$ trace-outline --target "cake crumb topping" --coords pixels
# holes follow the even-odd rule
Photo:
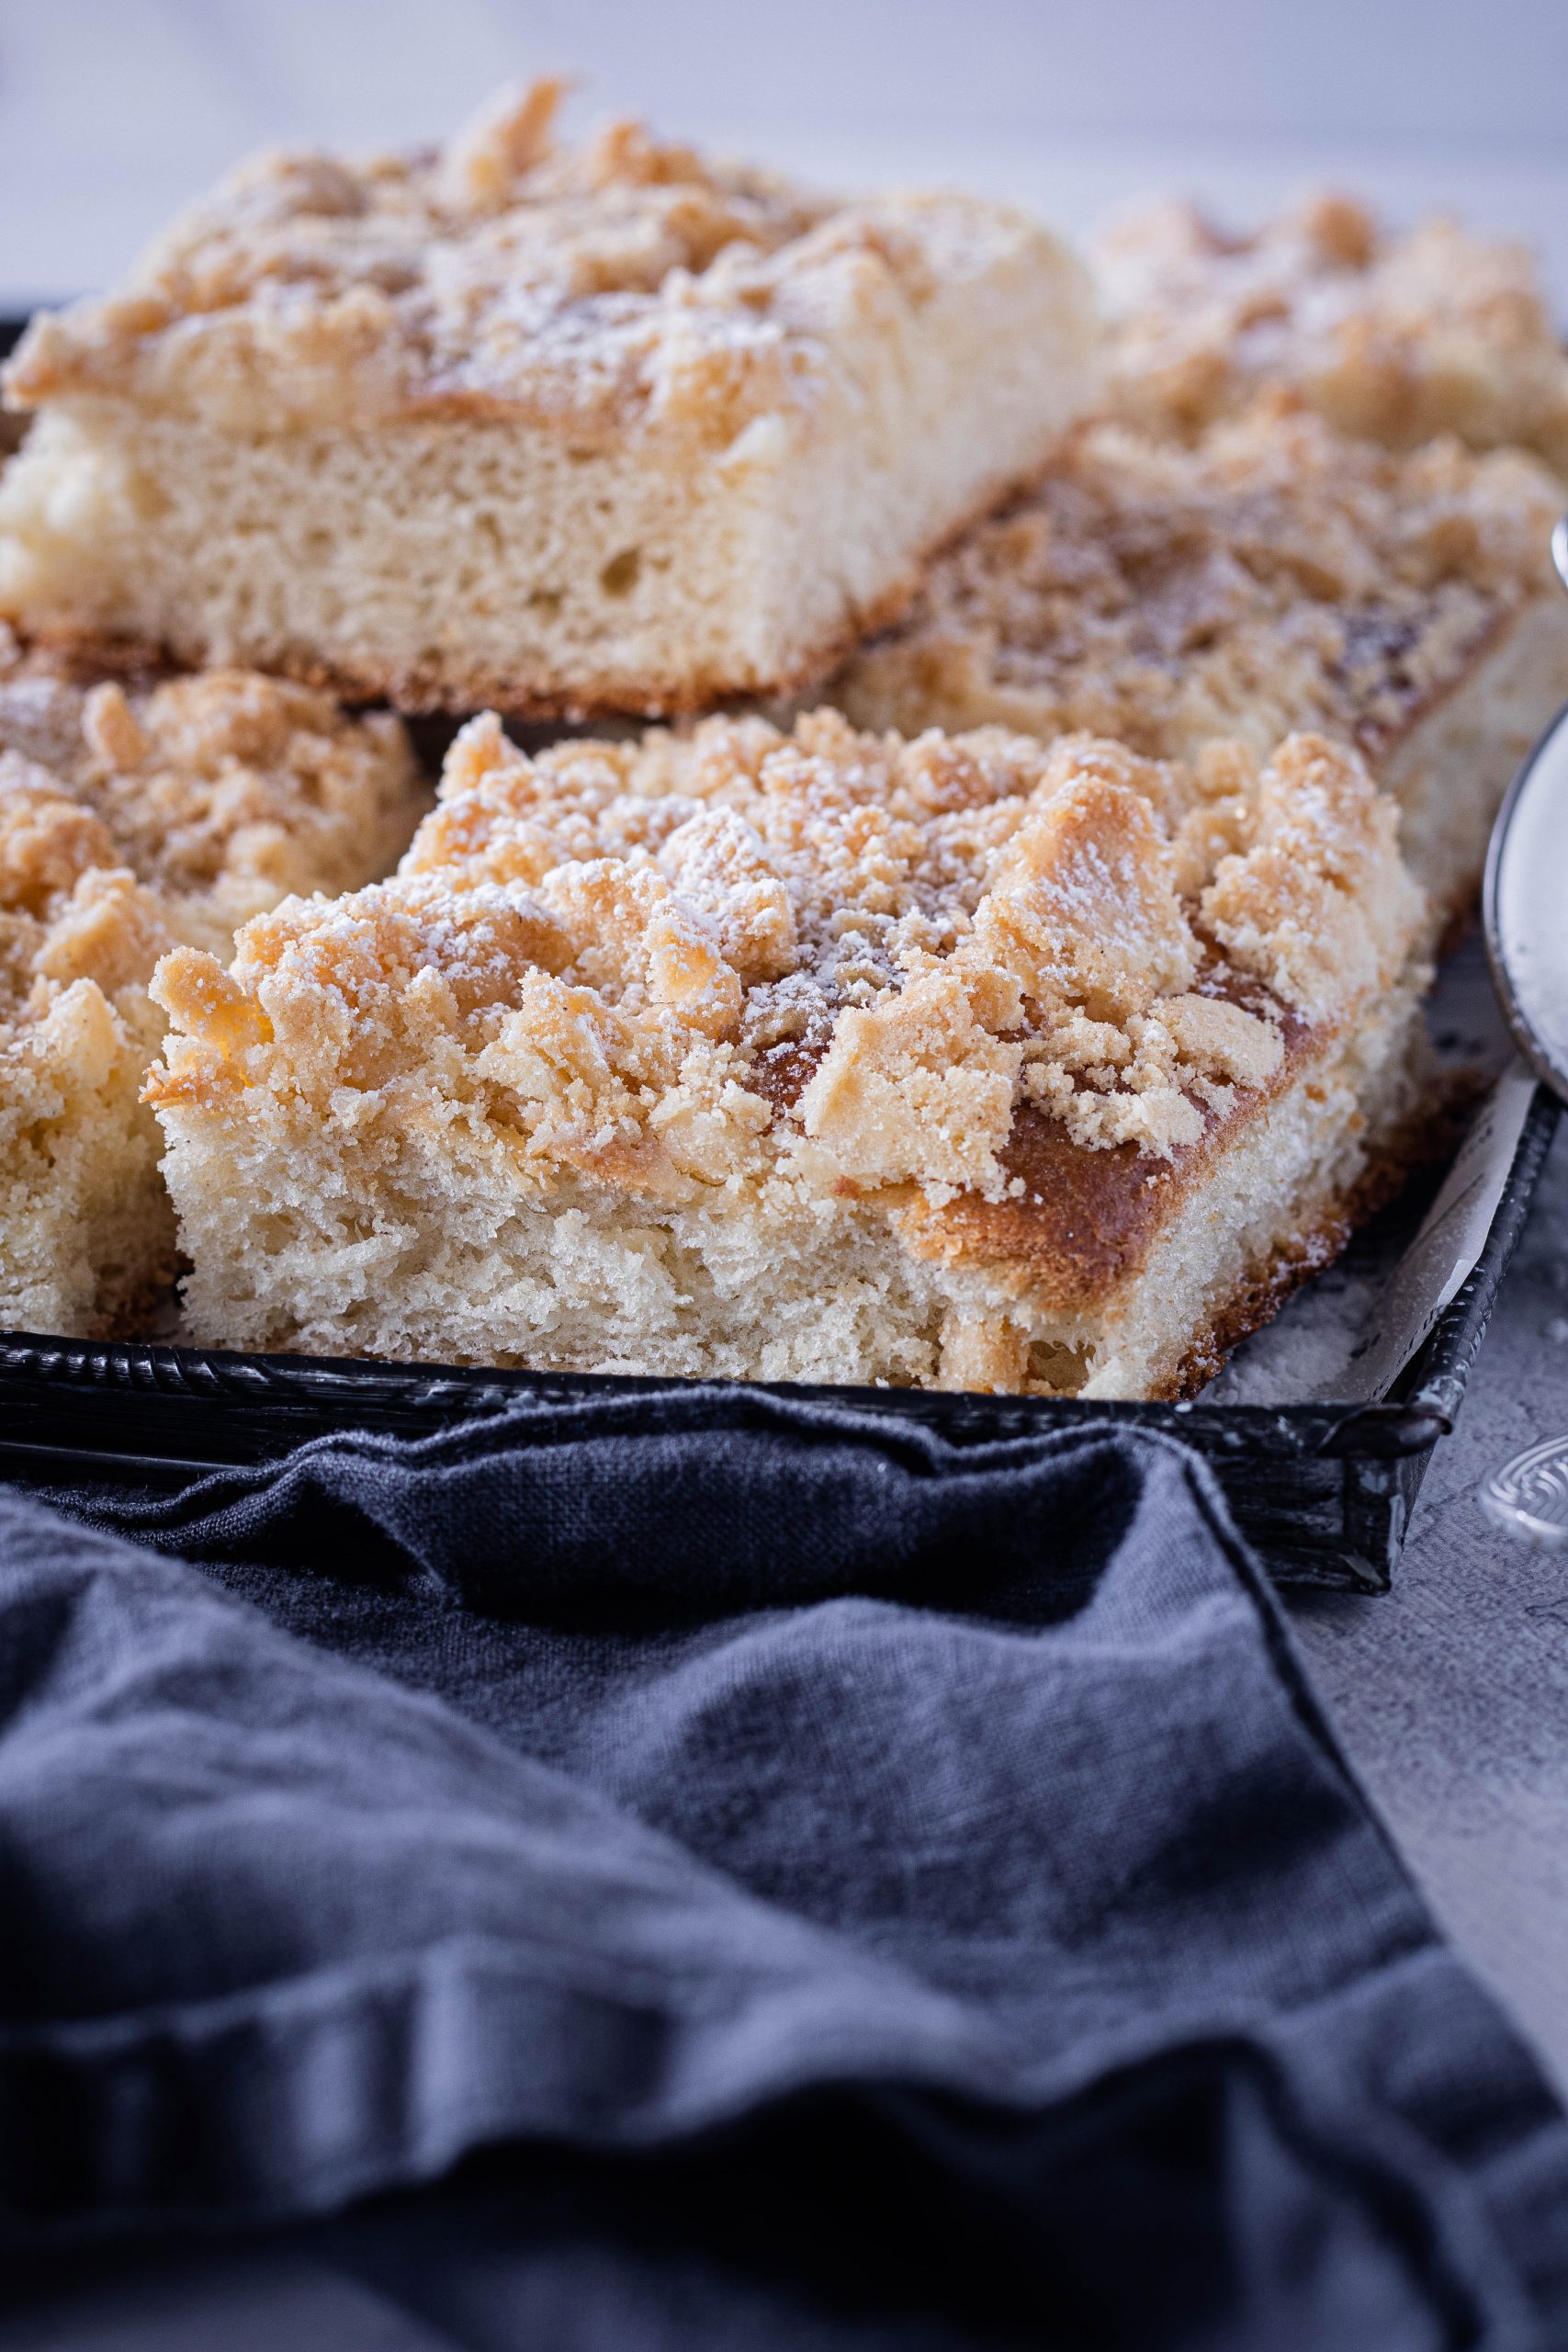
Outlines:
[[[176,942],[160,901],[118,860],[113,842],[95,815],[60,789],[49,773],[11,750],[0,754],[0,1096],[16,1085],[21,1067],[72,1069],[84,1087],[97,1088],[115,1059],[140,1047],[140,1061],[149,1059],[163,1026],[146,993],[157,960]]]
[[[36,321],[6,373],[6,400],[23,409],[73,395],[110,394],[243,432],[377,424],[394,417],[509,416],[558,428],[586,447],[643,425],[722,449],[764,415],[811,409],[833,368],[833,343],[845,334],[894,345],[939,282],[981,277],[1007,256],[1056,250],[1022,213],[973,198],[908,195],[845,205],[740,164],[712,161],[628,119],[610,122],[577,145],[556,134],[561,83],[548,80],[502,93],[445,147],[351,159],[313,153],[268,153],[242,166],[159,239],[117,293]]]
[[[1472,456],[1450,438],[1406,456],[1337,438],[1319,419],[1280,395],[1212,428],[1190,447],[1110,423],[1081,428],[1028,492],[964,535],[935,565],[908,619],[856,655],[831,691],[861,725],[968,727],[997,720],[1043,736],[1092,729],[1155,757],[1195,758],[1210,738],[1242,738],[1260,756],[1300,727],[1348,738],[1376,765],[1508,618],[1550,585],[1548,548],[1562,493],[1543,467],[1517,451]]]
[[[1340,432],[1407,450],[1446,433],[1483,448],[1513,444],[1536,450],[1561,473],[1568,473],[1568,365],[1533,258],[1524,246],[1477,240],[1448,218],[1428,219],[1404,236],[1385,232],[1363,205],[1330,192],[1311,198],[1248,237],[1225,233],[1188,203],[1161,203],[1134,214],[1102,237],[1096,258],[1111,316],[1110,403],[1125,419],[1157,432],[1192,435],[1269,386],[1296,392]]]
[[[1394,848],[1395,817],[1352,752],[1297,736],[1263,768],[1244,747],[1218,745],[1191,765],[1153,763],[1113,742],[1080,736],[1050,746],[993,728],[963,737],[867,735],[824,709],[782,731],[760,718],[722,719],[632,742],[567,741],[529,758],[488,714],[464,728],[447,760],[439,798],[393,879],[336,901],[292,899],[244,927],[231,970],[191,950],[168,956],[155,984],[175,1030],[151,1097],[164,1111],[250,1084],[303,1090],[335,1119],[381,1114],[403,1123],[479,1118],[512,1139],[520,1176],[543,1185],[562,1167],[669,1202],[778,1171],[824,1195],[919,1189],[927,1202],[1006,1193],[1005,1149],[1021,1107],[1031,1104],[1089,1151],[1131,1144],[1157,1163],[1276,1075],[1292,1029],[1342,1023],[1405,962],[1423,909]]]
[[[20,761],[76,808],[75,830],[92,826],[98,865],[127,867],[159,896],[178,933],[224,949],[243,920],[291,892],[347,889],[393,863],[428,798],[401,722],[388,713],[348,714],[329,696],[247,671],[231,669],[130,682],[100,677],[44,649],[26,652],[0,625],[0,775]],[[72,827],[60,816],[51,830],[62,841]]]

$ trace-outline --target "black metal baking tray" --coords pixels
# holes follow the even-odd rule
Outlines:
[[[1537,1091],[1480,1259],[1387,1402],[1288,1405],[1100,1403],[908,1390],[796,1388],[786,1393],[849,1397],[875,1411],[921,1419],[960,1444],[1097,1419],[1166,1431],[1191,1444],[1210,1461],[1238,1523],[1280,1581],[1361,1591],[1386,1590],[1432,1451],[1454,1423],[1503,1274],[1517,1240],[1559,1114],[1553,1098]],[[275,1459],[305,1439],[352,1428],[418,1436],[529,1396],[548,1399],[661,1385],[645,1380],[222,1352],[146,1341],[85,1342],[27,1334],[0,1335],[0,1476],[52,1484],[104,1480],[174,1487],[215,1467]]]

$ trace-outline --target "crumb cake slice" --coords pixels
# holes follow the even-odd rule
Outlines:
[[[1088,271],[1019,210],[960,195],[910,193],[837,204],[743,165],[711,162],[623,120],[574,147],[555,139],[556,84],[506,96],[445,149],[351,161],[315,153],[262,156],[174,227],[115,295],[37,321],[6,374],[6,398],[40,414],[0,494],[0,608],[32,628],[143,639],[188,662],[239,661],[413,709],[676,711],[820,675],[858,634],[907,602],[929,548],[1034,468],[1088,396],[1097,338]]]
[[[0,1328],[92,1336],[129,1328],[174,1273],[175,1224],[158,1169],[161,1138],[139,1094],[164,1024],[147,990],[157,958],[178,942],[231,950],[237,925],[293,890],[354,888],[392,865],[429,800],[396,718],[348,718],[324,696],[244,673],[216,673],[140,686],[86,679],[10,645],[0,662]]]
[[[1475,238],[1448,218],[1430,218],[1404,235],[1388,235],[1362,204],[1333,193],[1312,198],[1250,236],[1227,235],[1188,203],[1159,203],[1122,220],[1101,236],[1096,255],[1109,320],[1109,401],[1114,412],[1148,429],[1190,435],[1269,386],[1295,391],[1342,433],[1407,449],[1449,432],[1476,447],[1527,446],[1568,477],[1568,360],[1529,249]]]
[[[561,744],[530,761],[484,716],[457,739],[438,800],[393,880],[333,903],[292,901],[245,927],[232,965],[178,949],[154,980],[171,1031],[150,1083],[187,1256],[187,1325],[198,1340],[238,1347],[671,1374],[955,1385],[1099,1396],[1173,1395],[1197,1385],[1389,1181],[1422,1117],[1420,894],[1396,854],[1394,812],[1351,752],[1298,735],[1263,766],[1240,744],[1211,744],[1192,765],[1157,764],[1087,735],[1047,747],[996,729],[961,739],[868,737],[823,710],[783,734],[759,718],[707,721],[688,738]]]
[[[1449,438],[1407,455],[1346,441],[1286,401],[1266,398],[1187,447],[1105,423],[1080,430],[1030,490],[962,537],[934,565],[922,597],[903,624],[861,650],[829,692],[859,726],[960,730],[995,722],[1046,738],[1082,728],[1107,733],[1154,758],[1188,758],[1212,735],[1237,736],[1261,755],[1292,729],[1318,729],[1350,741],[1401,804],[1403,853],[1429,895],[1438,925],[1463,919],[1474,899],[1495,808],[1533,739],[1568,695],[1568,610],[1551,571],[1548,544],[1562,496],[1543,467],[1517,451],[1474,456]]]

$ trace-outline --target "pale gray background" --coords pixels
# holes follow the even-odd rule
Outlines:
[[[904,178],[959,180],[1028,199],[1073,232],[1137,195],[1174,186],[1245,220],[1307,183],[1333,180],[1366,190],[1399,218],[1436,203],[1538,243],[1568,317],[1568,6],[1563,0],[1317,0],[1267,6],[1220,0],[775,0],[762,8],[730,0],[0,0],[0,310],[102,283],[167,213],[243,149],[269,139],[381,143],[440,131],[501,78],[548,68],[580,73],[584,113],[636,107],[671,130],[729,144],[839,184]],[[1536,1438],[1568,1430],[1568,1136],[1562,1136],[1458,1430],[1438,1453],[1392,1597],[1297,1608],[1297,1631],[1346,1743],[1440,1917],[1568,2087],[1568,1554],[1530,1555],[1488,1527],[1475,1502],[1483,1472]],[[4,2346],[68,2343],[79,2352],[198,2344],[405,2346],[481,2342],[452,2314],[435,2335],[342,2274],[273,2263],[257,2271],[159,2273],[141,2305],[120,2281],[96,2302],[0,2323]]]
[[[449,125],[494,81],[526,71],[568,68],[581,74],[584,109],[640,108],[672,130],[732,143],[838,183],[913,176],[960,179],[1033,200],[1070,230],[1153,185],[1176,184],[1248,213],[1310,178],[1348,175],[1401,211],[1440,200],[1540,241],[1568,312],[1568,8],[1555,0],[0,0],[0,301],[62,293],[99,284],[164,216],[244,148],[266,140],[400,141]]]

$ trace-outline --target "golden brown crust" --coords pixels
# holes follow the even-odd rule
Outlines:
[[[1340,195],[1314,197],[1250,236],[1228,235],[1187,204],[1161,203],[1122,222],[1101,240],[1097,258],[1111,312],[1109,406],[1141,428],[1191,436],[1269,387],[1287,390],[1312,404],[1337,431],[1407,450],[1446,433],[1483,448],[1514,444],[1534,449],[1561,473],[1568,471],[1568,366],[1532,256],[1521,246],[1478,241],[1448,219],[1430,219],[1402,237],[1385,232],[1364,206]]]
[[[901,1221],[910,1249],[1010,1272],[1022,1294],[1056,1311],[1122,1295],[1142,1272],[1150,1249],[1180,1208],[1201,1193],[1224,1155],[1265,1103],[1280,1098],[1333,1043],[1333,1023],[1310,1024],[1267,998],[1227,967],[1217,964],[1204,976],[1204,985],[1220,997],[1269,1012],[1284,1048],[1269,1071],[1208,1118],[1195,1141],[1176,1144],[1157,1163],[1132,1142],[1086,1152],[1059,1123],[1028,1103],[1021,1105],[1001,1158],[1012,1183],[996,1199],[970,1193],[936,1204],[913,1203]]]
[[[1152,1248],[1183,1206],[1201,1197],[1226,1153],[1258,1108],[1254,1096],[1212,1122],[1197,1145],[1179,1148],[1156,1170],[1131,1145],[1092,1155],[1074,1148],[1059,1126],[1026,1108],[1020,1113],[1003,1159],[1024,1182],[1024,1194],[995,1202],[966,1195],[932,1211],[919,1205],[905,1214],[904,1228],[912,1249],[1010,1271],[1033,1300],[1061,1309],[1123,1295],[1141,1275]],[[1417,1169],[1435,1164],[1455,1140],[1457,1096],[1439,1088],[1415,1116],[1382,1142],[1348,1194],[1300,1228],[1265,1268],[1254,1268],[1194,1343],[1179,1372],[1161,1393],[1172,1397],[1195,1395],[1220,1369],[1232,1348],[1274,1317],[1299,1286],[1337,1257],[1352,1233],[1395,1198]],[[1263,1100],[1280,1098],[1331,1046],[1331,1033],[1286,1018],[1286,1055],[1262,1091]]]

